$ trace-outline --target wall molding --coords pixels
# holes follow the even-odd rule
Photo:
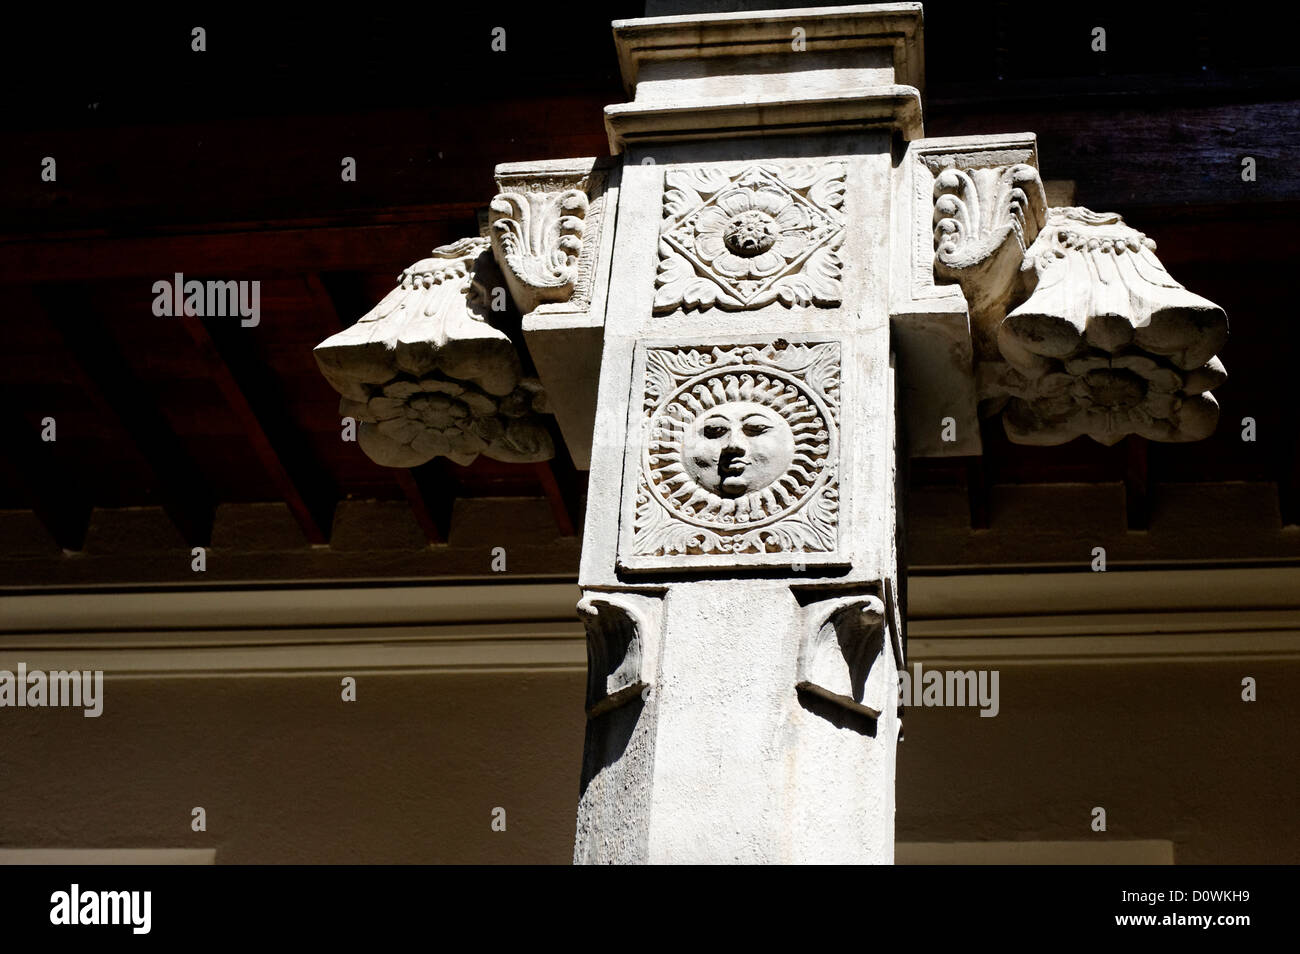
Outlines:
[[[106,678],[214,676],[309,676],[337,673],[427,673],[586,672],[585,634],[574,609],[580,594],[572,581],[467,584],[100,591],[0,596],[0,669],[14,670],[20,660],[31,669],[103,669]],[[909,661],[1022,665],[1300,659],[1300,567],[1245,569],[922,575],[909,578]]]

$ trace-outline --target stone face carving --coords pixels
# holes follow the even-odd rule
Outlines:
[[[658,313],[694,308],[751,309],[778,302],[788,307],[798,304],[836,305],[841,301],[841,261],[836,252],[844,238],[842,206],[845,184],[845,166],[840,162],[794,165],[752,164],[732,176],[717,168],[675,169],[666,173],[654,310]]]
[[[764,345],[698,346],[646,346],[641,352],[643,392],[637,431],[643,436],[639,447],[629,449],[627,481],[635,482],[636,492],[628,495],[621,563],[630,568],[782,562],[822,562],[837,550],[841,440],[839,430],[841,356],[839,342],[790,343],[783,340]]]
[[[358,442],[369,457],[384,466],[413,467],[439,455],[467,465],[481,453],[494,459],[512,462],[542,461],[554,456],[553,441],[541,415],[548,409],[545,394],[536,380],[522,378],[519,354],[508,335],[489,324],[491,278],[497,277],[486,239],[466,239],[438,249],[403,272],[395,289],[355,324],[318,345],[313,352],[326,379],[341,395],[340,414],[358,420]]]
[[[999,330],[999,347],[1010,368],[996,377],[996,388],[1010,396],[1002,415],[1008,435],[1018,443],[1057,444],[1084,434],[1109,445],[1132,433],[1156,441],[1198,441],[1214,431],[1219,407],[1208,391],[1226,380],[1225,368],[1214,354],[1227,339],[1227,319],[1220,307],[1188,291],[1170,276],[1154,253],[1155,243],[1114,214],[1098,214],[1082,208],[1053,209],[1025,261],[1037,276],[1033,293],[1007,315]]]

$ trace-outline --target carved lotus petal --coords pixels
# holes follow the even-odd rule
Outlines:
[[[1064,364],[1065,370],[1071,375],[1078,376],[1083,375],[1090,371],[1110,366],[1109,358],[1090,354],[1066,360]]]
[[[1199,394],[1217,387],[1227,379],[1227,373],[1220,359],[1214,357],[1203,366],[1188,373],[1183,388],[1184,392],[1189,395]]]
[[[722,255],[727,254],[721,227],[700,232],[695,238],[694,247],[697,254],[707,262],[713,262]]]
[[[731,189],[717,197],[717,206],[723,210],[729,217],[750,211],[755,208],[754,193],[747,189]]]
[[[784,232],[807,229],[811,225],[808,211],[801,206],[787,200],[786,206],[774,214],[777,228]]]
[[[792,201],[788,195],[772,187],[768,186],[756,190],[752,196],[752,208],[766,213],[779,221],[781,214],[792,205]]]

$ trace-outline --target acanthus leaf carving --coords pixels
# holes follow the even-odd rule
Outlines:
[[[393,291],[355,324],[320,343],[313,351],[319,367],[330,384],[341,394],[340,414],[357,420],[357,440],[366,455],[385,467],[414,467],[440,455],[462,464],[469,464],[480,454],[509,463],[548,460],[554,455],[553,441],[542,415],[548,408],[545,394],[537,380],[523,377],[517,345],[502,331],[491,324],[490,291],[498,279],[487,240],[471,237],[434,250],[431,256],[403,270]]]
[[[665,175],[658,273],[653,308],[658,313],[716,307],[726,310],[753,309],[770,304],[834,306],[842,301],[841,276],[843,264],[837,252],[845,237],[842,209],[846,170],[843,162],[793,164],[757,163],[731,175],[717,168],[670,169]]]
[[[796,673],[796,688],[871,719],[877,719],[888,703],[886,694],[897,691],[895,654],[886,647],[888,631],[892,628],[884,601],[871,593],[819,600],[809,605]]]
[[[587,715],[592,718],[624,705],[641,695],[653,684],[653,669],[656,659],[659,600],[655,595],[592,591],[585,593],[576,608],[586,628],[588,657]]]
[[[991,337],[1022,280],[1021,267],[1028,249],[1036,239],[1046,218],[1046,198],[1038,170],[1025,162],[1008,165],[965,169],[947,168],[937,174],[934,185],[934,269],[937,282],[958,282],[968,303],[977,347],[987,354],[991,349]]]
[[[489,234],[495,256],[520,314],[583,314],[592,304],[600,264],[602,235],[612,165],[596,158],[501,164],[496,169],[497,194],[489,205]]]
[[[586,194],[577,188],[550,192],[501,192],[490,203],[492,239],[517,304],[523,312],[531,311],[544,302],[567,300],[572,293],[577,275],[588,203]]]

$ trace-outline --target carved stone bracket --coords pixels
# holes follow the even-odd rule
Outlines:
[[[489,209],[489,230],[494,252],[510,292],[523,317],[522,331],[575,465],[582,469],[589,467],[601,351],[620,171],[612,160],[587,158],[500,164],[495,169],[498,192]]]
[[[521,311],[529,312],[545,301],[566,301],[573,293],[588,203],[585,193],[575,188],[557,192],[501,192],[491,201],[492,239],[513,296]]]
[[[936,176],[934,188],[935,273],[938,280],[960,284],[972,316],[972,331],[977,335],[977,350],[987,353],[988,330],[996,328],[1022,280],[1021,268],[1026,252],[1037,237],[1046,217],[1045,192],[1037,169],[1023,162],[1007,166],[965,169],[948,167]]]
[[[500,283],[486,239],[471,238],[435,249],[431,257],[413,264],[399,276],[398,286],[355,324],[323,341],[313,352],[327,381],[341,394],[340,414],[358,421],[357,441],[372,460],[387,467],[413,467],[441,455],[461,464],[469,464],[480,454],[506,462],[542,461],[554,456],[553,442],[542,416],[548,409],[546,396],[536,379],[523,378],[516,344],[491,323],[490,290]]]
[[[660,598],[651,595],[593,591],[585,594],[576,607],[586,627],[588,652],[587,714],[590,719],[630,702],[652,685],[656,651]]]
[[[1084,434],[1106,445],[1131,434],[1167,443],[1203,439],[1215,430],[1219,406],[1209,391],[1227,379],[1224,366],[1214,353],[1227,341],[1228,327],[1224,310],[1174,281],[1155,255],[1155,242],[1125,224],[1120,216],[1076,208],[1051,209],[1047,223],[1026,257],[1025,268],[1036,276],[1033,291],[1000,325],[998,344],[1007,366],[984,371],[984,396],[1006,400],[1002,418],[1009,437],[1019,444],[1058,444]]]
[[[936,176],[934,186],[934,271],[936,280],[959,283],[970,313],[982,414],[1002,412],[1005,430],[1013,443],[1053,445],[1084,435],[1109,445],[1132,433],[1156,441],[1189,441],[1207,437],[1217,424],[1218,404],[1208,392],[1227,378],[1215,353],[1227,338],[1227,321],[1222,309],[1175,282],[1154,254],[1155,243],[1116,216],[1073,207],[1047,209],[1037,170],[1025,163],[977,169],[947,168]]]
[[[796,685],[798,689],[874,719],[885,709],[887,693],[897,692],[895,656],[886,646],[890,626],[884,602],[874,595],[856,595],[818,601],[808,606],[805,633],[797,666]]]
[[[743,310],[778,302],[784,305],[838,305],[841,300],[841,261],[836,252],[844,240],[843,199],[846,169],[841,162],[796,165],[754,164],[732,174],[713,168],[669,170],[666,174],[654,311],[661,314],[680,308]]]
[[[608,267],[608,251],[601,249],[609,192],[611,166],[592,158],[498,165],[496,172],[497,193],[489,210],[490,233],[495,255],[516,304],[523,315],[586,311],[591,306],[600,266]]]

